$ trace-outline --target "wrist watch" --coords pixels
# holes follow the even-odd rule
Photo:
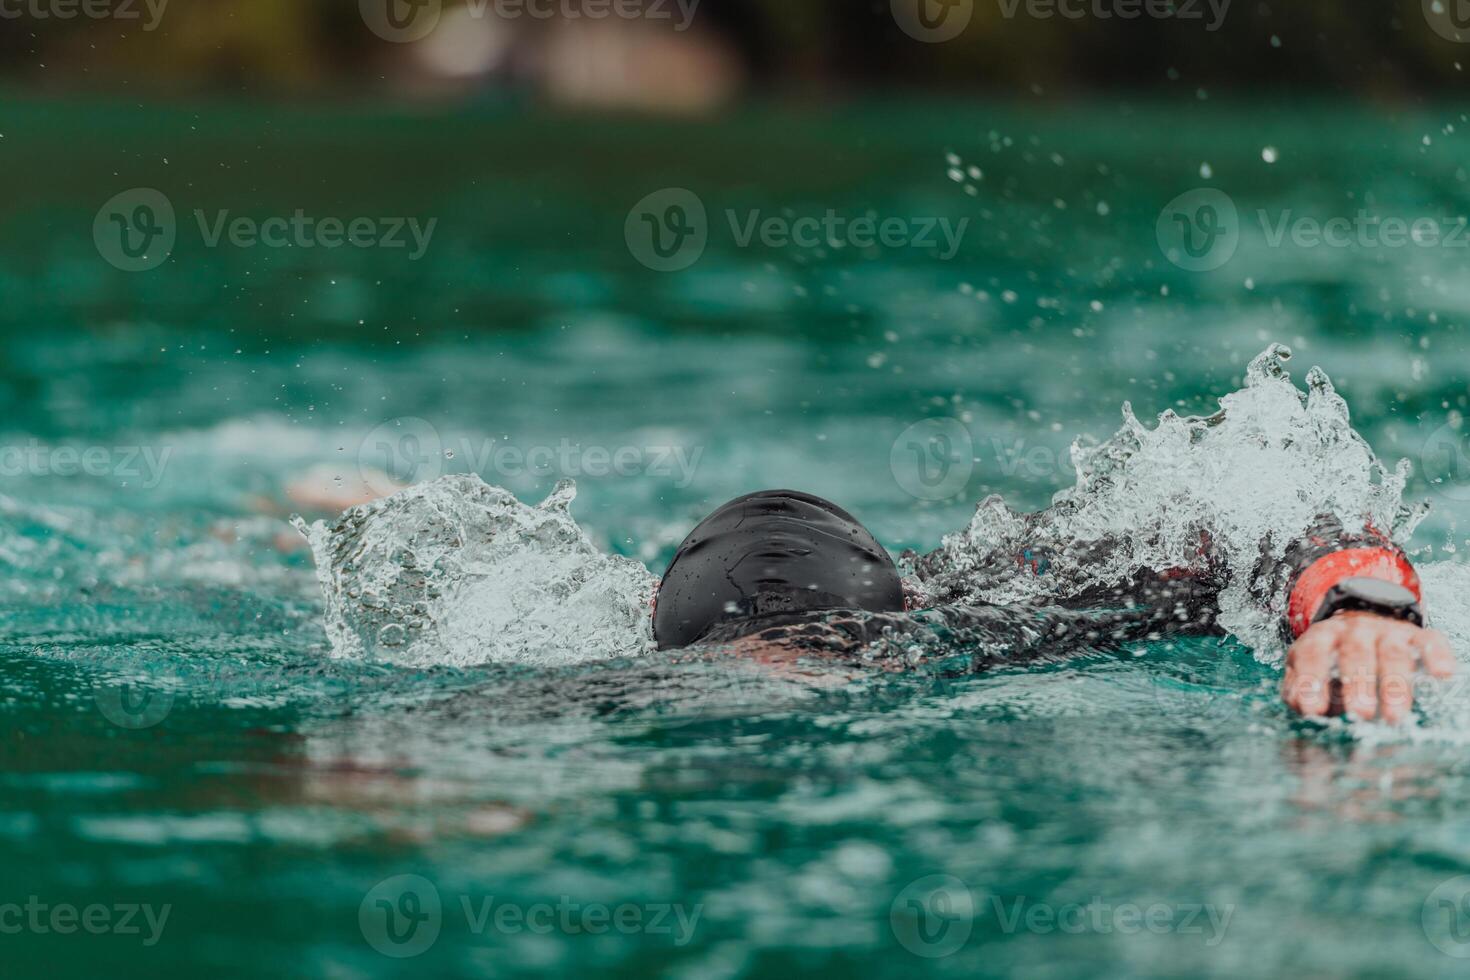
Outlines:
[[[1420,627],[1424,626],[1424,616],[1419,602],[1413,592],[1398,584],[1375,578],[1354,577],[1341,580],[1327,592],[1313,620],[1314,624],[1342,612],[1353,611],[1365,611],[1389,618],[1408,622]]]

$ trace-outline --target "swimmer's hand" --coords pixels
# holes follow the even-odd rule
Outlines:
[[[1345,712],[1354,719],[1373,720],[1380,712],[1385,722],[1396,723],[1407,717],[1413,704],[1415,674],[1420,667],[1437,679],[1452,677],[1457,665],[1446,637],[1439,632],[1368,612],[1345,612],[1312,625],[1289,649],[1282,696],[1290,707],[1308,717]],[[1332,676],[1334,666],[1340,679],[1340,696]]]

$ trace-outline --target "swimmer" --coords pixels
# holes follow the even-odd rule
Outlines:
[[[946,603],[940,551],[916,562],[917,581],[904,582],[888,553],[852,515],[824,499],[795,491],[769,491],[743,496],[724,505],[698,525],[680,545],[656,592],[653,629],[660,650],[721,643],[764,660],[788,664],[796,653],[843,651],[926,624],[961,635],[1000,636],[1003,620],[1018,621],[1014,611]],[[1339,715],[1399,722],[1412,708],[1414,675],[1421,668],[1436,678],[1449,678],[1456,664],[1445,636],[1424,626],[1420,580],[1402,550],[1378,531],[1349,532],[1326,517],[1280,561],[1264,557],[1252,574],[1251,593],[1264,607],[1285,609],[1280,628],[1289,646],[1283,689],[1285,703],[1304,716]],[[1202,534],[1199,561],[1191,568],[1158,570],[1138,576],[1122,588],[1068,588],[1062,581],[1043,590],[1051,606],[1032,609],[1064,632],[1080,629],[1114,643],[1181,632],[1217,632],[1218,598],[1229,576],[1211,557],[1208,534]],[[1020,575],[1046,577],[1052,564],[1047,544],[1039,539],[997,568],[965,570],[970,581]],[[1087,558],[1104,560],[1108,545],[1088,543]],[[1087,609],[1116,611],[1091,618],[1076,615]]]

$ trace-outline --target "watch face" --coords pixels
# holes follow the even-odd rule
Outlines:
[[[1417,601],[1412,592],[1400,585],[1375,578],[1350,578],[1339,583],[1338,587],[1346,596],[1379,606],[1392,607],[1402,607],[1412,605]]]

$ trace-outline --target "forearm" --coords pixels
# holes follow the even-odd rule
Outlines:
[[[1258,571],[1255,592],[1261,600],[1280,615],[1283,638],[1289,643],[1304,634],[1321,615],[1324,600],[1333,587],[1349,578],[1370,578],[1402,586],[1422,602],[1422,590],[1419,578],[1403,550],[1389,536],[1370,526],[1359,530],[1346,530],[1336,518],[1323,517],[1309,533],[1290,547],[1280,562],[1265,560]]]
[[[1138,542],[1123,539],[1059,540],[1056,528],[1069,522],[1053,520],[1053,511],[1020,517],[990,550],[977,549],[975,542],[959,535],[913,565],[922,599],[933,605],[1030,602],[1077,609],[1145,606],[1174,629],[1214,629],[1220,596],[1234,577],[1245,576],[1241,595],[1278,620],[1281,635],[1289,641],[1302,634],[1319,614],[1324,596],[1337,584],[1352,577],[1374,578],[1400,585],[1419,596],[1419,581],[1402,550],[1386,535],[1373,528],[1348,531],[1337,520],[1324,516],[1282,555],[1264,544],[1261,558],[1252,569],[1223,553],[1217,537],[1201,527],[1197,545],[1185,548],[1138,547]],[[1139,556],[1173,551],[1167,567],[1155,559],[1139,560]]]
[[[1137,561],[1135,543],[1107,538],[1080,541],[1055,539],[1045,512],[1025,516],[1015,535],[976,560],[969,544],[951,542],[915,562],[914,602],[941,605],[1017,604],[1058,607],[1069,610],[1130,610],[1130,616],[1170,632],[1213,630],[1226,568],[1212,553],[1210,535],[1200,531],[1197,545],[1164,567],[1150,567]]]
[[[1082,609],[1023,604],[1007,606],[944,605],[907,613],[838,612],[819,619],[775,616],[760,624],[744,624],[737,634],[714,631],[702,644],[728,646],[733,650],[778,650],[799,656],[895,669],[919,668],[946,673],[973,673],[1004,666],[1062,659],[1174,634],[1209,630],[1212,623],[1163,604],[1151,605],[1127,602],[1115,606]]]

